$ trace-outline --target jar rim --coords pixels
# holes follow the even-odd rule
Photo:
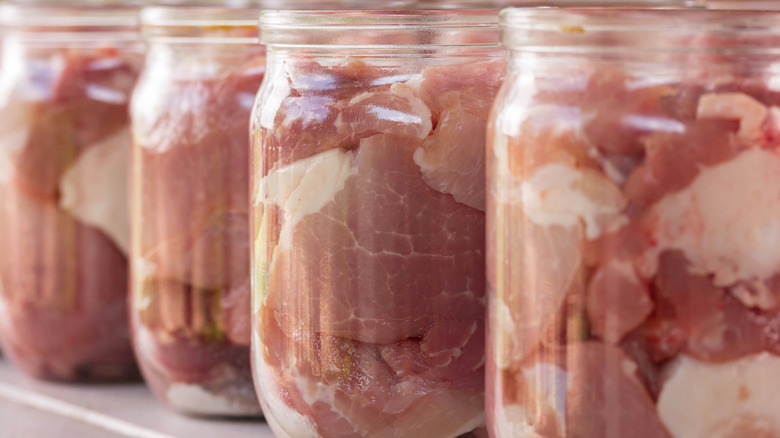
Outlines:
[[[780,4],[774,0],[740,0],[737,5],[733,0],[707,0],[706,3],[707,8],[711,9],[746,10],[780,10]]]
[[[319,10],[311,9],[307,10],[260,10],[259,23],[264,27],[304,28],[337,26],[343,28],[362,28],[369,26],[378,28],[402,26],[419,27],[428,27],[436,25],[461,26],[492,25],[498,24],[498,15],[499,9],[468,9],[458,10],[436,9],[410,9],[406,10],[394,9],[367,9],[339,10],[335,9]]]
[[[140,13],[140,21],[142,26],[177,27],[206,27],[229,26],[257,26],[257,20],[258,8],[225,8],[213,6],[172,6],[152,6],[144,7]]]
[[[565,9],[547,8],[533,9],[509,8],[502,11],[499,18],[503,44],[509,48],[535,50],[585,46],[590,44],[595,46],[624,47],[640,42],[645,47],[669,50],[693,49],[749,48],[756,40],[750,37],[771,36],[780,37],[780,11],[750,10],[737,10],[687,9],[598,8],[578,7]],[[711,35],[714,39],[696,38],[703,35]],[[619,39],[620,35],[631,36],[625,40]],[[652,34],[659,38],[648,38]]]
[[[256,7],[248,7],[228,8],[213,6],[162,5],[144,7],[140,13],[141,32],[147,40],[168,43],[181,43],[192,42],[207,43],[258,44],[257,27],[258,22],[257,15],[260,9]],[[225,32],[229,30],[240,31],[238,34]]]
[[[138,29],[138,13],[140,6],[136,4],[128,4],[120,5],[96,2],[91,4],[25,3],[5,3],[0,5],[0,25],[6,30],[22,30],[26,28],[35,28],[35,32],[61,32],[64,27],[71,30],[80,29],[98,28],[111,31],[115,29]]]
[[[340,42],[339,47],[390,47],[394,48],[416,46],[498,46],[498,17],[499,9],[461,9],[457,10],[437,9],[415,9],[401,10],[379,9],[356,9],[352,10],[262,10],[259,16],[260,42],[269,46],[304,46],[317,47],[333,45],[322,35],[347,35],[351,32],[370,32],[371,41]],[[427,30],[453,33],[461,31],[495,33],[495,38],[486,38],[479,42],[442,41],[419,44],[401,44],[393,43],[395,37],[404,32],[426,31]]]

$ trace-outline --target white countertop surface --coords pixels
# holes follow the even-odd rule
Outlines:
[[[16,371],[0,357],[0,438],[130,438],[273,438],[273,434],[263,421],[211,421],[186,417],[171,412],[141,384],[105,385],[77,385],[55,384],[35,381]]]

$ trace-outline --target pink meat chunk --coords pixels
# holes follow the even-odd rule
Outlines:
[[[415,161],[422,169],[426,182],[439,192],[452,194],[457,201],[481,211],[485,211],[485,193],[480,184],[474,184],[473,181],[485,181],[484,145],[487,122],[459,108],[445,110],[434,133],[423,141],[421,148],[414,155]]]
[[[99,376],[104,379],[121,378],[133,373],[134,367],[128,325],[121,322],[127,319],[127,262],[125,257],[105,235],[76,221],[52,204],[35,200],[7,185],[0,187],[5,211],[0,216],[0,241],[4,242],[4,251],[0,252],[0,276],[2,280],[3,304],[0,310],[0,325],[5,352],[27,371],[38,377],[67,380]]]
[[[599,437],[654,438],[670,437],[656,414],[655,407],[652,400],[640,381],[636,373],[632,371],[633,362],[620,349],[598,343],[581,343],[569,347],[570,362],[568,363],[571,383],[567,392],[567,422],[571,436],[592,438]]]
[[[123,49],[109,48],[57,51],[46,59],[36,58],[19,67],[22,73],[6,91],[0,147],[0,234],[4,249],[0,254],[1,302],[0,331],[5,350],[19,367],[40,378],[69,381],[86,380],[120,380],[137,376],[127,320],[127,261],[124,254],[111,239],[102,232],[71,216],[60,205],[64,176],[79,165],[84,154],[127,128],[129,96],[138,73],[137,56]]]
[[[226,335],[229,340],[235,344],[249,346],[251,342],[251,292],[249,278],[243,284],[226,292],[222,297],[220,305],[224,313]]]
[[[146,254],[145,259],[156,267],[155,275],[157,278],[173,280],[205,289],[216,290],[237,288],[248,279],[249,273],[248,252],[249,232],[248,213],[230,213],[217,215],[197,229],[188,230],[186,225],[180,228],[177,236],[161,242]]]
[[[299,210],[285,210],[285,205],[263,204],[258,212],[270,235],[268,263],[260,319],[263,364],[279,386],[278,393],[267,394],[305,417],[322,436],[444,436],[461,435],[483,426],[484,328],[484,134],[490,97],[498,88],[499,67],[494,64],[476,66],[483,73],[459,72],[470,67],[430,68],[420,75],[388,77],[384,70],[356,62],[338,69],[304,65],[287,71],[292,92],[279,103],[273,127],[257,126],[265,157],[261,165],[266,176],[308,159],[322,158],[336,148],[348,171],[343,183],[318,210],[298,216]],[[423,154],[426,160],[422,165],[416,154]]]
[[[457,343],[467,342],[462,348],[465,367],[459,364],[460,358],[447,364],[421,353],[419,342],[405,341],[383,347],[332,336],[314,334],[298,325],[292,328],[290,320],[278,326],[273,315],[267,314],[262,320],[266,347],[271,356],[267,356],[275,380],[281,384],[282,392],[274,395],[315,424],[319,433],[324,436],[395,436],[399,431],[420,433],[422,437],[447,433],[452,427],[461,427],[463,416],[470,417],[483,409],[483,397],[481,389],[483,372],[481,364],[484,357],[483,330],[477,329],[471,335],[460,333]],[[313,385],[330,394],[324,399],[310,393]],[[468,363],[477,366],[470,370]]]
[[[777,311],[767,312],[746,308],[731,294],[725,290],[714,286],[709,278],[690,274],[687,269],[688,263],[680,253],[674,252],[662,256],[656,281],[656,289],[658,294],[659,318],[666,323],[666,329],[684,333],[685,337],[677,340],[685,343],[685,350],[694,357],[711,362],[722,362],[741,358],[747,355],[767,350],[780,353],[780,343],[775,333],[780,321]]]
[[[497,269],[503,269],[508,275],[507,283],[511,289],[500,303],[499,310],[507,326],[498,329],[503,332],[503,345],[500,363],[505,364],[521,360],[545,342],[557,342],[558,338],[568,336],[558,332],[569,316],[565,303],[568,297],[577,297],[583,294],[586,285],[582,276],[578,274],[582,263],[581,251],[582,233],[578,228],[568,228],[559,226],[541,227],[529,222],[519,231],[522,238],[512,239],[497,256],[504,266],[489,266],[490,281],[495,282]],[[506,206],[494,210],[497,217],[489,222],[488,231],[490,237],[503,232],[526,219],[519,206]],[[539,293],[520,293],[523,285]],[[498,223],[504,228],[493,229]]]
[[[626,196],[629,200],[644,206],[653,204],[668,194],[682,189],[691,183],[704,166],[711,166],[731,159],[739,152],[740,146],[735,137],[736,124],[722,121],[700,121],[693,124],[687,125],[682,133],[656,133],[647,137],[644,142],[646,153],[645,162],[630,175],[625,187]]]
[[[485,136],[488,118],[492,102],[484,96],[495,96],[503,81],[505,68],[504,60],[471,63],[455,70],[450,67],[434,67],[425,70],[419,83],[419,93],[430,108],[435,126],[433,134],[424,140],[422,147],[415,155],[415,161],[421,166],[426,182],[439,191],[452,194],[456,200],[479,210],[485,210],[485,194],[481,187],[471,182],[485,180]]]
[[[405,100],[395,98],[387,89],[387,82],[383,82],[382,70],[357,62],[339,67],[327,67],[311,62],[291,66],[281,71],[269,81],[272,88],[267,94],[272,97],[277,93],[283,93],[283,98],[265,103],[266,107],[275,108],[271,122],[266,126],[262,113],[254,123],[256,128],[263,128],[256,133],[262,136],[266,166],[263,175],[269,172],[272,167],[281,167],[330,149],[341,147],[347,149],[356,148],[360,139],[389,130],[399,129],[403,131],[406,127],[394,118],[402,117],[409,108]],[[375,123],[360,123],[361,114]],[[348,116],[348,123],[341,124],[342,113]],[[366,102],[365,97],[370,97],[372,102]],[[385,133],[404,134],[399,131]],[[371,111],[361,113],[361,109]]]
[[[270,274],[268,306],[291,318],[298,312],[305,312],[315,331],[365,342],[387,344],[423,335],[437,318],[482,319],[484,240],[484,214],[434,190],[424,183],[411,155],[419,142],[400,137],[382,135],[363,140],[356,156],[357,175],[347,180],[344,190],[319,212],[303,218],[296,228],[292,251],[280,253]],[[306,305],[286,298],[296,295],[296,285],[306,285]],[[364,300],[365,291],[371,291],[371,300]]]
[[[660,83],[647,76],[592,65],[560,76],[550,72],[509,90],[524,97],[522,112],[510,107],[499,114],[488,155],[488,177],[494,184],[488,196],[488,281],[495,290],[489,329],[493,351],[489,361],[489,417],[494,414],[493,435],[502,438],[525,433],[529,424],[540,437],[671,437],[672,423],[667,431],[655,406],[675,366],[683,359],[701,362],[702,370],[714,365],[730,372],[735,361],[780,355],[780,273],[774,248],[774,168],[780,136],[778,94],[764,77],[747,80],[727,74]],[[598,208],[575,194],[550,207],[536,201],[532,177],[539,171],[563,168],[600,174],[612,181],[624,201],[615,221],[595,234],[576,235],[580,223],[562,226],[561,204],[589,204],[585,210]],[[771,432],[747,413],[716,430],[701,430],[702,436],[728,435],[727,430],[759,436]],[[701,406],[690,406],[690,416],[703,416]],[[551,198],[553,182],[539,196]],[[685,398],[675,400],[675,407],[685,407]],[[733,256],[744,248],[747,256]],[[768,162],[765,170],[755,162]],[[738,166],[750,161],[749,170]]]
[[[598,269],[591,279],[588,290],[587,303],[588,314],[593,333],[606,341],[614,344],[619,342],[624,336],[642,323],[652,312],[654,305],[651,299],[649,287],[643,280],[639,279],[631,263],[617,261],[608,264]]]
[[[211,343],[231,342],[248,346],[250,339],[248,315],[249,309],[249,150],[250,138],[247,126],[254,97],[264,75],[264,57],[258,56],[217,79],[176,82],[150,116],[140,114],[135,141],[138,209],[135,213],[143,267],[138,268],[136,282],[142,285],[142,293],[168,304],[167,310],[153,309],[142,316],[141,320],[151,327],[181,336],[212,336]],[[218,337],[227,334],[227,340]]]
[[[552,104],[575,109],[581,117],[581,131],[589,143],[594,144],[602,153],[632,156],[642,152],[641,137],[659,130],[674,129],[678,122],[664,113],[662,104],[665,99],[674,94],[674,88],[665,84],[637,84],[623,72],[616,69],[605,68],[583,76],[576,81],[571,80],[562,88],[558,78],[539,78],[536,100],[541,103]]]
[[[57,199],[59,195],[59,182],[64,173],[86,149],[124,127],[128,124],[127,108],[131,90],[137,74],[137,68],[112,48],[102,52],[90,55],[71,54],[63,55],[56,61],[62,64],[57,74],[52,74],[53,69],[46,72],[49,82],[35,84],[44,88],[50,100],[39,102],[29,102],[29,133],[26,144],[13,158],[15,184],[30,195],[43,199]],[[24,100],[23,91],[19,89],[20,101]]]
[[[440,115],[446,110],[457,106],[483,120],[487,120],[492,104],[492,99],[487,99],[486,96],[495,96],[503,82],[506,66],[505,60],[503,60],[475,62],[458,65],[456,69],[451,66],[431,67],[423,71],[420,86],[422,97],[430,107],[438,123]]]
[[[142,256],[156,267],[155,277],[174,280],[203,289],[237,288],[248,279],[249,135],[245,127],[254,95],[262,79],[263,70],[248,64],[242,71],[217,80],[200,83],[183,83],[169,93],[170,97],[155,124],[137,138],[139,167],[141,172],[142,226]],[[191,111],[195,103],[199,110]]]
[[[166,388],[171,382],[180,383],[189,383],[207,386],[212,385],[214,390],[220,390],[219,384],[223,383],[233,386],[249,386],[251,377],[248,346],[231,344],[212,340],[195,340],[186,336],[175,336],[166,343],[159,342],[151,331],[139,325],[136,319],[134,329],[136,348],[142,358],[140,364],[147,379],[153,376],[163,376],[161,383]],[[228,366],[232,369],[228,373],[223,372]]]
[[[636,363],[617,347],[598,342],[583,342],[568,346],[565,353],[561,350],[546,351],[531,357],[525,362],[514,388],[507,388],[506,394],[515,394],[516,400],[507,402],[507,406],[519,403],[528,414],[525,419],[512,418],[510,409],[501,410],[509,415],[507,420],[524,422],[540,436],[547,438],[566,436],[582,438],[612,437],[649,438],[670,438],[669,434],[658,418],[653,401],[636,372]],[[499,430],[502,425],[493,425]]]

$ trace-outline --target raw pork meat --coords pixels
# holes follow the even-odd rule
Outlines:
[[[0,200],[0,239],[4,247],[0,254],[0,341],[11,360],[25,371],[37,377],[56,380],[119,380],[135,377],[137,373],[131,348],[127,314],[127,249],[128,241],[126,183],[130,141],[128,133],[128,101],[137,73],[137,57],[133,50],[105,48],[56,51],[41,58],[32,57],[20,63],[23,75],[11,78],[11,71],[4,71],[0,96]]]
[[[491,291],[489,334],[491,339],[488,369],[488,416],[492,436],[499,438],[522,436],[596,438],[688,438],[780,436],[778,397],[763,390],[754,374],[766,377],[764,387],[780,372],[780,188],[780,100],[767,82],[719,73],[662,81],[604,66],[591,66],[516,82],[503,91],[504,96],[526,96],[525,108],[498,106],[488,157],[488,280]]]
[[[257,183],[254,196],[256,257],[254,267],[255,381],[268,420],[277,435],[285,437],[452,437],[484,433],[484,141],[488,108],[502,81],[504,62],[499,60],[423,68],[407,75],[357,62],[341,66],[325,67],[315,63],[292,63],[271,72],[255,116]]]
[[[140,83],[133,101],[134,160],[133,199],[134,258],[132,264],[134,344],[144,376],[154,391],[176,409],[190,414],[235,416],[258,415],[260,410],[253,388],[250,365],[249,206],[249,121],[252,104],[263,77],[265,61],[261,47],[228,56],[231,64],[218,74],[196,79],[177,78],[162,84],[153,80]]]

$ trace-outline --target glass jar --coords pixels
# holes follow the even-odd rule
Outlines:
[[[0,79],[0,241],[4,247],[0,254],[0,342],[7,357],[24,372],[39,378],[63,381],[117,381],[137,376],[127,321],[127,253],[128,249],[127,168],[131,144],[128,113],[129,97],[140,67],[142,48],[137,27],[137,8],[113,6],[28,5],[0,6],[0,25],[4,30]]]
[[[571,10],[509,10],[502,15],[503,41],[510,51],[507,79],[497,99],[488,136],[488,265],[489,337],[487,400],[488,422],[492,437],[663,438],[780,437],[780,410],[774,377],[780,379],[780,232],[780,109],[779,74],[780,14],[770,12]]]
[[[132,168],[132,318],[135,350],[146,380],[159,397],[183,413],[208,416],[252,416],[261,413],[253,388],[250,364],[249,181],[250,111],[265,71],[264,48],[257,42],[257,10],[202,7],[152,7],[142,10],[141,22],[148,45],[146,64],[132,102],[133,153]]]
[[[485,132],[490,106],[505,73],[505,51],[498,46],[497,11],[403,12],[376,11],[265,12],[261,16],[261,40],[268,46],[268,72],[253,113],[254,156],[253,161],[253,368],[266,419],[278,437],[399,436],[437,438],[470,434],[484,428],[484,162]]]

